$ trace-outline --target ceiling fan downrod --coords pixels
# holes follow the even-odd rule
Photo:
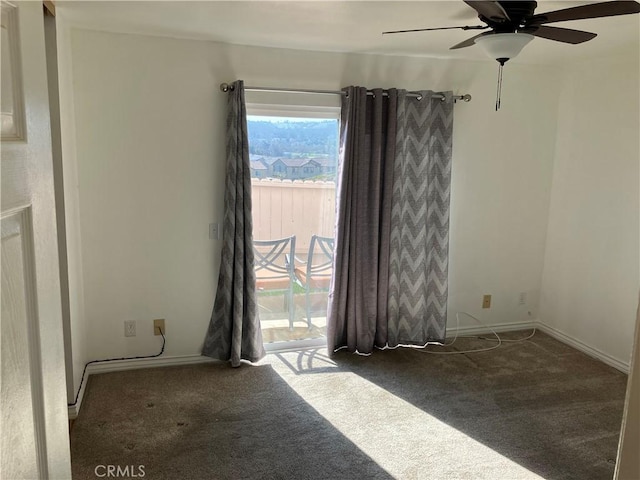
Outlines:
[[[496,112],[500,109],[501,103],[502,79],[503,81],[503,70],[504,64],[507,59],[498,59],[499,64],[498,75],[497,88],[495,108]]]

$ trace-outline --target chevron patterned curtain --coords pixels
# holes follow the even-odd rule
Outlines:
[[[327,340],[329,353],[343,348],[366,355],[377,348],[424,344],[444,341],[446,328],[449,209],[453,100],[449,92],[444,100],[433,98],[433,91],[423,91],[421,100],[408,96],[405,90],[373,90],[370,96],[363,87],[348,87],[342,104],[340,165],[338,178],[334,274],[329,295]]]
[[[445,94],[445,99],[433,98],[433,91],[422,92],[422,100],[406,96],[407,91],[400,91],[398,99],[396,145],[392,200],[388,319],[388,347],[402,345],[424,345],[429,342],[444,342],[446,334],[448,283],[449,212],[450,196],[453,110],[454,103],[450,93]]]
[[[212,314],[202,351],[203,355],[230,362],[233,367],[240,366],[241,359],[253,362],[260,360],[265,354],[257,308],[255,285],[254,258],[252,232],[251,185],[245,99],[243,81],[235,81],[228,95],[226,150],[227,154],[222,254],[217,290]]]

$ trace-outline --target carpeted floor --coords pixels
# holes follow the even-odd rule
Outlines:
[[[72,461],[74,480],[93,478],[105,474],[109,465],[128,467],[129,478],[162,479],[531,479],[612,479],[626,386],[625,375],[541,333],[537,333],[530,341],[504,344],[492,352],[460,355],[431,355],[412,349],[378,351],[368,358],[341,352],[330,360],[322,349],[271,354],[258,365],[233,369],[224,363],[116,372],[91,376],[80,414],[71,432]],[[476,339],[459,339],[454,347],[461,350],[486,346],[491,343]],[[526,336],[529,332],[513,332],[502,336],[509,339]]]

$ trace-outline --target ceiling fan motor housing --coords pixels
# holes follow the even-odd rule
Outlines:
[[[537,5],[537,1],[502,1],[498,2],[507,14],[509,18],[499,17],[492,17],[488,18],[480,14],[479,19],[488,24],[493,29],[495,33],[515,33],[519,28],[524,27],[527,19],[533,16]]]

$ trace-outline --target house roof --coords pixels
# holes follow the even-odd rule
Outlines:
[[[256,170],[268,170],[268,168],[265,164],[258,160],[259,161],[250,161],[250,168]]]
[[[250,154],[250,160],[253,161],[260,161],[264,164],[268,166],[273,164],[273,163],[279,159],[279,157],[275,157],[260,155]]]
[[[280,158],[279,161],[285,165],[289,167],[300,167],[305,165],[309,163],[309,159],[303,159],[295,158],[297,159],[285,158]]]
[[[320,157],[316,157],[312,158],[279,158],[275,159],[272,163],[279,162],[288,167],[315,166],[323,166],[321,167],[333,166],[336,164],[336,160],[332,158]]]
[[[332,157],[320,157],[316,158],[311,159],[321,165],[319,166],[328,167],[337,165],[337,159]]]

